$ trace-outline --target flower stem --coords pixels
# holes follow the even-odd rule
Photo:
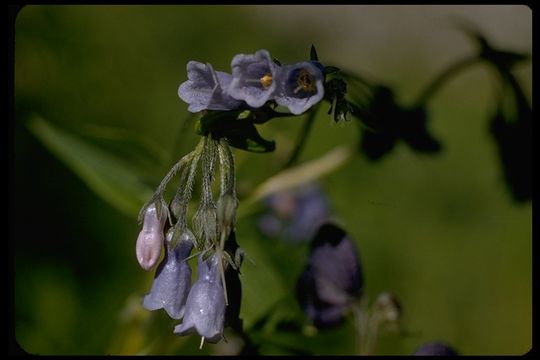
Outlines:
[[[366,350],[367,354],[374,354],[378,338],[379,329],[380,323],[380,319],[379,315],[376,311],[371,313],[369,320],[367,332],[366,337]]]
[[[449,78],[454,75],[460,71],[473,64],[482,60],[476,55],[472,56],[466,57],[452,64],[438,75],[420,94],[415,102],[413,107],[420,107],[426,104],[426,103]]]
[[[289,159],[286,163],[283,168],[284,169],[291,167],[297,160],[305,144],[307,138],[311,129],[316,116],[317,110],[319,107],[317,106],[309,113],[304,122],[303,126],[299,135],[297,139],[295,147]]]
[[[365,313],[362,309],[359,304],[352,304],[351,309],[353,314],[354,324],[356,332],[356,351],[358,355],[364,355],[365,345]]]
[[[182,145],[185,141],[186,137],[183,135],[186,133],[188,125],[192,123],[195,116],[193,113],[189,113],[189,114],[182,122],[176,135],[175,136],[171,150],[171,157],[170,162],[172,162],[177,153],[182,152],[180,151],[182,146]]]

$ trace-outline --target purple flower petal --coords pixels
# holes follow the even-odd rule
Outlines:
[[[188,80],[183,83],[179,86],[178,93],[179,97],[184,101],[189,104],[188,111],[193,112],[198,112],[204,110],[230,110],[238,108],[242,103],[229,96],[223,89],[227,89],[231,81],[231,75],[223,72],[216,72],[210,64],[205,64],[191,60],[187,65]]]
[[[321,225],[330,218],[331,214],[329,201],[322,190],[318,185],[309,183],[298,188],[290,190],[285,190],[267,197],[265,202],[270,211],[264,214],[258,219],[257,223],[261,231],[268,236],[273,237],[280,235],[284,235],[284,239],[293,243],[299,243],[311,239],[320,225]]]
[[[276,88],[276,79],[279,70],[279,66],[273,62],[267,50],[260,50],[253,54],[239,54],[234,57],[231,63],[232,71],[232,80],[228,89],[229,95],[238,100],[244,100],[250,107],[258,108],[264,105],[273,95]]]
[[[214,343],[222,339],[225,316],[225,305],[224,292],[219,274],[217,254],[205,261],[202,261],[202,256],[199,257],[198,266],[198,279],[190,291],[186,302],[183,322],[175,327],[174,333],[180,335],[186,335],[195,331],[209,342]]]
[[[340,324],[344,319],[344,314],[346,310],[346,306],[339,304],[328,303],[321,299],[317,294],[317,290],[316,279],[313,277],[313,273],[307,268],[301,275],[297,283],[297,296],[306,315],[314,325],[320,328],[325,328]]]
[[[316,326],[322,327],[334,325],[342,321],[345,311],[354,298],[360,297],[363,284],[363,278],[356,250],[353,243],[343,230],[334,225],[327,223],[320,227],[313,241],[307,265],[297,283],[297,293],[300,303],[306,314]]]
[[[309,184],[301,188],[296,195],[296,204],[288,231],[288,236],[291,240],[299,242],[313,238],[317,229],[326,221],[331,217],[329,202],[324,193],[319,187],[313,184]]]
[[[184,312],[184,305],[186,301],[191,283],[191,269],[185,260],[189,255],[193,247],[193,243],[189,236],[193,237],[190,231],[186,230],[181,236],[180,241],[173,250],[170,243],[173,233],[172,231],[167,234],[167,249],[166,256],[157,269],[150,293],[145,296],[143,301],[143,305],[146,309],[151,311],[163,308],[172,319],[181,319]]]
[[[138,236],[136,243],[136,256],[139,263],[142,268],[147,271],[155,266],[159,258],[163,244],[164,239],[163,230],[166,218],[158,219],[156,207],[152,203],[145,212],[144,218],[143,227]]]
[[[322,100],[324,96],[324,75],[320,68],[316,63],[309,61],[305,61],[292,65],[287,65],[282,68],[278,80],[279,85],[276,91],[275,100],[279,105],[286,106],[290,112],[296,115],[301,114],[306,111],[312,106]]]

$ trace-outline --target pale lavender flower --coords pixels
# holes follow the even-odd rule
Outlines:
[[[136,244],[136,254],[138,262],[143,269],[147,271],[154,267],[158,260],[160,255],[164,240],[163,230],[167,216],[163,216],[159,220],[155,204],[151,204],[147,209],[144,216],[143,228],[139,233]]]
[[[204,110],[230,110],[235,109],[241,106],[242,102],[230,97],[226,91],[230,84],[232,78],[231,75],[224,72],[214,70],[211,64],[205,64],[191,60],[187,65],[188,80],[183,83],[179,86],[178,93],[179,97],[184,101],[189,104],[188,111],[193,112],[198,112]]]
[[[279,70],[279,66],[273,62],[268,51],[263,49],[251,54],[239,54],[234,57],[231,63],[233,78],[228,89],[231,96],[236,99],[245,101],[250,107],[258,108],[264,105],[267,101],[271,99],[276,88],[276,77]]]
[[[319,63],[312,61],[305,61],[290,65],[286,65],[282,67],[277,80],[278,84],[274,98],[277,103],[288,108],[290,112],[296,115],[302,114],[315,104],[322,100],[324,96],[324,75]]]
[[[203,262],[201,254],[198,260],[198,279],[190,291],[186,302],[183,322],[175,327],[174,333],[180,335],[187,335],[195,331],[207,341],[211,343],[215,343],[222,339],[226,308],[224,294],[219,271],[219,267],[217,255],[215,255]]]
[[[152,286],[150,293],[145,296],[143,301],[143,305],[146,309],[151,311],[163,308],[172,319],[181,319],[184,313],[184,307],[191,284],[191,269],[185,260],[189,255],[193,247],[194,237],[190,230],[186,229],[180,236],[179,242],[175,246],[171,243],[174,232],[172,229],[168,232],[166,239],[167,244],[166,249],[166,256],[158,267]]]

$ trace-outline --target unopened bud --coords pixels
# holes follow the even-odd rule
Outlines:
[[[153,203],[148,208],[145,213],[143,227],[137,239],[136,246],[136,254],[138,262],[143,269],[147,271],[155,266],[159,258],[164,240],[163,228],[165,223],[166,217],[158,219],[156,207]]]
[[[202,240],[202,244],[206,247],[212,244],[216,241],[217,237],[217,215],[215,207],[207,207],[205,208],[199,208],[199,209],[194,216],[193,221],[194,228],[196,236]]]
[[[229,227],[233,225],[235,220],[237,205],[237,199],[230,194],[226,194],[219,197],[217,204],[217,217],[220,228],[224,228]]]
[[[375,303],[375,308],[379,313],[384,321],[391,323],[396,323],[400,320],[402,313],[402,309],[400,304],[396,296],[390,293],[386,292],[380,294],[377,299]]]
[[[180,242],[189,242],[193,244],[197,243],[196,242],[196,239],[192,231],[186,228],[180,237]]]

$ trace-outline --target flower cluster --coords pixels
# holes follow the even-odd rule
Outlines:
[[[175,327],[174,334],[185,335],[196,331],[202,338],[201,347],[204,340],[214,343],[222,339],[224,326],[228,323],[233,327],[235,319],[230,316],[238,316],[239,309],[239,284],[233,280],[232,300],[232,310],[227,314],[227,309],[229,304],[226,279],[235,279],[231,272],[238,273],[242,260],[242,252],[236,243],[234,230],[237,201],[235,186],[234,163],[232,153],[225,139],[215,140],[210,136],[202,138],[195,150],[183,157],[170,171],[165,177],[151,199],[141,210],[140,219],[144,219],[143,226],[136,243],[137,259],[142,268],[148,271],[157,264],[162,248],[165,247],[165,256],[157,268],[151,290],[143,299],[143,306],[148,310],[164,309],[169,316],[176,320],[183,319],[182,323]],[[193,233],[189,228],[186,219],[187,211],[199,165],[202,169],[202,184],[200,204],[192,219]],[[165,188],[175,174],[181,171],[180,185],[169,205],[164,198]],[[220,195],[216,203],[213,199],[212,186],[216,162],[220,165]],[[192,286],[191,282],[192,272],[187,259],[198,255],[198,279]],[[199,251],[195,254],[190,255],[194,247]]]
[[[272,59],[268,51],[263,49],[251,54],[239,54],[234,57],[231,63],[232,74],[214,70],[211,64],[205,64],[194,61],[188,62],[187,67],[188,80],[180,85],[178,91],[179,98],[189,104],[188,111],[197,112],[204,110],[235,110],[245,108],[257,109],[272,101],[287,108],[291,113],[296,115],[304,113],[312,106],[322,100],[324,96],[324,68],[318,61],[305,61],[293,64],[286,64],[282,65]]]

